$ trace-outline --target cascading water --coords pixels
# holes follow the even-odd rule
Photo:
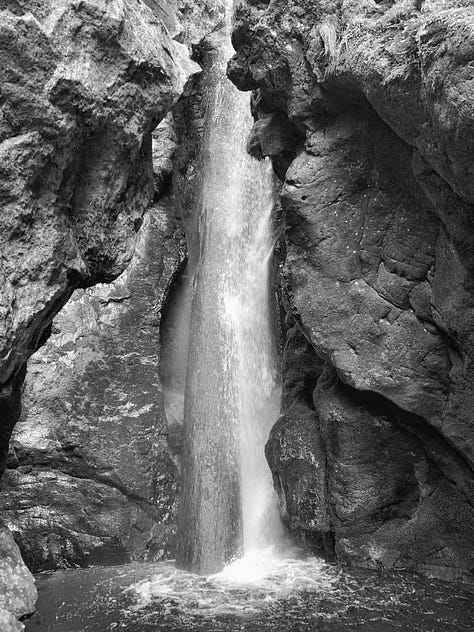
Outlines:
[[[190,253],[190,267],[194,272],[184,409],[182,496],[178,527],[177,563],[181,567],[203,574],[217,571],[238,554],[273,544],[280,538],[281,527],[269,469],[264,457],[264,445],[279,410],[279,393],[271,321],[271,298],[270,279],[274,236],[272,227],[273,187],[271,164],[251,158],[246,151],[246,140],[252,125],[249,96],[238,91],[226,77],[227,62],[233,53],[230,38],[232,2],[226,12],[226,25],[219,36],[205,90],[206,108],[202,154],[200,164],[201,190],[197,212],[199,247]]]

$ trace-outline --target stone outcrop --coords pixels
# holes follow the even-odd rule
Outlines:
[[[180,428],[165,418],[163,388],[158,374],[161,358],[161,315],[167,308],[167,294],[184,265],[185,250],[178,215],[187,214],[185,186],[177,174],[175,180],[176,195],[162,203],[158,201],[170,186],[174,170],[177,127],[180,137],[178,163],[183,170],[189,169],[190,155],[185,138],[196,147],[201,137],[194,135],[195,125],[190,123],[194,102],[200,99],[199,79],[186,83],[186,96],[175,109],[175,117],[168,115],[153,132],[150,156],[153,162],[152,196],[157,204],[149,210],[134,247],[136,252],[128,269],[115,283],[78,291],[54,321],[48,342],[30,359],[23,399],[23,414],[13,436],[7,469],[0,486],[0,509],[31,569],[40,570],[134,559],[158,559],[169,557],[173,544]],[[149,0],[145,3],[160,17],[173,37],[194,44],[215,28],[222,16],[222,7],[211,1],[200,6],[184,1],[165,4]]]
[[[1,171],[0,278],[0,475],[5,467],[10,433],[20,414],[21,387],[28,358],[50,335],[52,319],[77,288],[85,288],[99,282],[110,282],[122,272],[131,259],[143,215],[154,195],[151,132],[178,100],[190,79],[200,68],[190,60],[187,48],[171,39],[173,18],[165,19],[167,7],[164,3],[126,0],[76,2],[72,0],[37,2],[13,0],[0,3],[0,47],[2,88],[0,130]],[[55,443],[61,475],[84,477],[90,472],[84,463],[72,468],[71,445]],[[22,452],[27,468],[41,462],[41,448]],[[107,511],[113,511],[123,500],[117,489]],[[26,573],[16,584],[18,592],[30,582]],[[13,556],[2,556],[11,573]],[[74,333],[67,332],[64,339],[74,341]],[[9,612],[22,615],[31,609],[31,603],[26,610]],[[78,481],[76,495],[85,485]],[[80,311],[80,298],[74,305]],[[67,499],[74,504],[74,493]],[[96,489],[97,499],[103,491]]]
[[[416,569],[435,575],[471,578],[474,571],[474,377],[473,294],[474,232],[473,150],[474,144],[474,9],[468,0],[411,2],[277,0],[269,3],[247,3],[240,9],[233,38],[237,53],[229,66],[229,76],[242,89],[255,90],[254,110],[258,119],[251,143],[253,153],[273,156],[276,171],[285,181],[282,192],[286,256],[282,279],[287,308],[311,350],[326,367],[309,367],[305,383],[318,382],[312,397],[295,410],[284,400],[284,416],[271,435],[267,452],[290,527],[319,546],[334,536],[336,557],[356,565]],[[299,358],[288,337],[285,374],[290,377]],[[301,446],[295,435],[308,437]]]
[[[160,323],[167,293],[184,255],[181,230],[174,214],[172,200],[166,199],[148,210],[130,266],[114,283],[77,291],[53,322],[52,333],[45,345],[30,359],[23,396],[23,414],[13,433],[8,464],[0,485],[0,513],[13,534],[30,569],[38,571],[101,562],[115,563],[137,559],[158,560],[170,554],[177,485],[176,468],[169,453],[162,391],[158,374],[160,362]]]
[[[2,156],[2,234],[0,364],[2,420],[0,434],[1,470],[9,434],[18,408],[13,393],[19,381],[19,373],[30,354],[41,344],[53,315],[62,307],[75,287],[112,280],[122,271],[132,256],[136,234],[153,194],[153,175],[151,157],[151,132],[179,98],[188,79],[199,68],[190,61],[185,47],[171,40],[162,22],[139,0],[98,1],[81,3],[65,0],[36,4],[20,0],[4,4],[1,11],[2,113],[0,132]]]
[[[32,613],[34,609],[37,595],[33,578],[25,566],[21,557],[20,552],[11,534],[4,525],[0,522],[0,629],[4,632],[21,632],[23,626],[18,620]]]

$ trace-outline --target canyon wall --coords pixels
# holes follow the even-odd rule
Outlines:
[[[5,469],[10,435],[21,411],[21,388],[29,356],[44,344],[51,332],[51,321],[76,289],[113,281],[124,269],[132,257],[145,211],[153,199],[155,186],[152,162],[152,131],[185,91],[189,78],[200,69],[190,59],[187,47],[173,40],[175,20],[166,2],[129,0],[74,2],[70,0],[39,2],[28,0],[5,0],[0,3],[0,45],[2,89],[0,131],[2,159],[1,195],[2,199],[0,281],[0,472]],[[97,458],[91,446],[87,456],[75,453],[74,440],[85,439],[94,428],[77,427],[69,438],[56,429],[54,413],[51,431],[13,455],[14,480],[8,484],[29,486],[41,467],[45,442],[54,446],[55,462],[38,475],[34,491],[26,494],[22,518],[28,522],[28,501],[44,495],[42,483],[50,479],[49,502],[65,482],[72,479],[74,490],[60,498],[72,506],[85,488],[84,480],[90,474],[89,459]],[[33,610],[34,588],[9,533],[1,526],[0,620],[4,630],[20,629],[15,620]],[[101,464],[101,479],[94,488],[95,500],[105,499],[104,517],[81,516],[98,526],[86,548],[89,554],[105,533],[107,522],[129,492],[134,498],[135,513],[130,509],[130,522],[140,528],[150,522],[148,498],[135,493],[133,479],[118,485],[113,463]],[[87,291],[76,299],[71,310],[87,321],[99,303],[104,307],[105,330],[122,327],[124,318],[110,307],[125,299],[126,281],[109,292],[105,289],[94,304],[87,304]],[[77,331],[65,326],[61,333],[62,354],[48,359],[67,363],[72,344],[78,344],[81,366],[91,368],[105,350],[100,347],[93,352],[80,342],[79,325]],[[140,241],[145,249],[153,239],[167,240],[171,221],[163,208],[154,208]],[[44,529],[55,540],[45,500]],[[150,322],[142,326],[152,331],[157,314],[148,313]],[[160,253],[164,284],[167,253]],[[57,384],[45,370],[45,385]],[[144,434],[152,423],[140,417]],[[160,450],[158,437],[152,449]],[[159,278],[154,292],[160,295]],[[159,492],[149,487],[150,497]],[[65,529],[77,527],[73,520]],[[145,448],[136,445],[136,455]],[[87,397],[80,402],[87,409]]]
[[[257,120],[248,148],[256,155],[272,156],[276,173],[284,180],[281,199],[284,221],[282,287],[287,320],[284,366],[283,416],[273,430],[266,449],[286,523],[306,544],[357,566],[412,569],[438,576],[472,579],[474,568],[474,331],[472,325],[474,302],[474,99],[474,8],[469,0],[398,0],[387,2],[343,0],[273,0],[269,2],[246,2],[239,8],[234,33],[235,56],[229,65],[229,76],[241,89],[254,91],[253,108]]]
[[[282,414],[266,446],[286,525],[307,547],[356,566],[413,569],[437,576],[471,578],[474,566],[473,291],[474,10],[469,0],[251,0],[239,8],[233,37],[237,52],[228,75],[241,89],[254,91],[253,108],[256,122],[248,149],[256,156],[270,156],[283,185],[281,198],[284,230],[280,245],[284,343]],[[222,16],[217,2],[126,0],[54,1],[0,0],[2,99],[1,135],[3,212],[1,221],[0,438],[0,515],[11,528],[29,566],[35,570],[98,562],[156,559],[169,555],[173,533],[177,488],[179,431],[173,436],[165,414],[163,385],[158,374],[162,345],[160,326],[186,257],[180,217],[189,223],[197,189],[196,168],[203,115],[199,81],[188,81],[199,69],[182,43],[192,44],[196,61],[204,62],[213,38],[201,39],[217,27]],[[16,621],[34,608],[35,590],[10,533],[0,524],[0,629],[21,629]],[[176,155],[171,123],[151,132],[172,108],[179,143]],[[41,346],[29,364],[21,410],[21,394],[27,359]],[[9,449],[10,433],[20,417]]]
[[[29,568],[36,571],[97,563],[118,563],[138,559],[155,560],[170,556],[177,483],[176,468],[168,443],[162,391],[157,368],[160,364],[160,324],[168,290],[185,254],[180,228],[174,214],[172,198],[165,198],[148,210],[136,246],[136,252],[126,271],[113,283],[75,292],[72,298],[54,320],[51,336],[44,346],[30,359],[23,394],[23,413],[13,432],[7,468],[0,484],[0,512],[6,525],[10,528]]]
[[[6,471],[0,484],[0,511],[12,532],[30,569],[36,571],[105,562],[117,563],[132,559],[153,560],[171,556],[174,544],[174,523],[178,486],[180,427],[166,420],[164,392],[159,374],[162,342],[162,316],[168,309],[168,295],[178,284],[188,254],[180,217],[189,215],[194,194],[193,159],[200,147],[200,81],[197,73],[186,85],[185,93],[175,107],[175,117],[167,116],[152,133],[151,155],[153,164],[154,205],[149,209],[134,245],[135,253],[127,270],[114,283],[76,291],[68,304],[53,321],[51,334],[42,348],[30,359],[23,396],[23,412],[12,438]],[[211,1],[198,6],[181,1],[167,26],[175,36],[195,46],[216,27],[222,16],[222,7]],[[161,198],[169,189],[175,172],[172,192]],[[175,127],[179,137],[177,159]]]

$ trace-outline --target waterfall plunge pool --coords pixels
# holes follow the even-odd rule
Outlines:
[[[37,613],[26,623],[26,632],[113,632],[119,630],[129,632],[257,632],[271,630],[275,632],[343,632],[353,630],[368,632],[471,632],[474,628],[474,587],[427,579],[410,574],[341,569],[314,558],[300,555],[278,556],[270,548],[263,551],[253,552],[225,567],[221,573],[205,577],[178,570],[172,562],[153,564],[138,563],[117,567],[103,567],[61,571],[37,576],[39,596]]]

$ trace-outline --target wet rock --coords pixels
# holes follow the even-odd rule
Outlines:
[[[23,414],[12,437],[9,465],[0,484],[0,512],[13,533],[28,566],[35,571],[95,563],[116,563],[134,559],[160,559],[170,555],[177,488],[176,469],[169,452],[162,391],[159,379],[161,314],[168,289],[184,255],[180,231],[171,200],[149,209],[140,232],[135,254],[129,267],[114,283],[78,291],[54,321],[50,338],[40,351],[30,360],[23,400]]]
[[[254,139],[260,137],[261,120],[272,115],[283,121],[285,116],[306,140],[286,172],[281,201],[286,232],[286,260],[282,275],[288,306],[315,353],[337,372],[337,386],[318,385],[314,395],[314,411],[291,419],[287,414],[272,439],[271,465],[300,449],[298,436],[304,436],[315,458],[313,490],[318,491],[318,470],[326,459],[328,483],[327,501],[338,558],[352,564],[416,569],[442,576],[472,577],[474,476],[473,385],[474,336],[472,331],[474,242],[473,237],[472,147],[474,140],[474,112],[472,108],[473,8],[469,1],[425,2],[422,11],[412,2],[366,3],[294,0],[290,2],[276,1],[268,5],[245,3],[239,9],[233,40],[237,53],[229,65],[229,76],[242,89],[258,90]],[[258,151],[272,156],[272,143],[253,142]],[[295,455],[288,470],[288,486],[299,463]],[[300,505],[296,501],[290,521],[298,522]],[[316,503],[312,514],[317,522],[322,508]],[[292,374],[291,362],[285,362],[284,375]],[[282,432],[292,439],[283,445],[279,438]],[[314,447],[314,427],[322,440]],[[300,493],[300,504],[308,494],[306,489]],[[282,499],[286,483],[279,482]]]
[[[24,628],[17,620],[34,612],[37,594],[33,578],[23,563],[19,550],[10,533],[3,523],[0,523],[0,624],[3,632],[19,632]]]
[[[331,532],[327,508],[327,481],[325,455],[320,433],[318,416],[313,412],[295,408],[291,414],[282,416],[272,430],[266,449],[266,456],[273,475],[274,485],[281,502],[281,515],[291,531],[312,547],[324,550],[325,536]]]
[[[153,196],[153,181],[151,132],[181,96],[188,80],[199,68],[191,62],[186,48],[172,40],[167,29],[155,13],[139,0],[76,2],[70,0],[36,3],[19,0],[0,5],[0,46],[2,90],[0,130],[2,216],[1,221],[0,312],[0,475],[5,468],[9,437],[20,412],[21,387],[28,357],[50,336],[52,318],[68,300],[74,288],[111,281],[129,264],[143,215]]]
[[[328,473],[328,486],[331,491],[331,520],[336,539],[336,552],[339,560],[355,563],[359,566],[421,570],[428,574],[468,580],[472,577],[474,566],[474,510],[462,484],[455,485],[451,479],[452,465],[457,459],[446,444],[441,449],[443,456],[433,448],[433,437],[429,438],[423,432],[424,422],[411,417],[382,398],[366,393],[361,393],[342,384],[333,371],[328,371],[318,383],[314,396],[326,454]],[[458,463],[459,471],[470,469]],[[451,460],[451,472],[446,468]]]
[[[285,114],[281,113],[272,113],[261,116],[256,122],[251,133],[248,144],[248,149],[249,153],[257,158],[271,157],[275,171],[280,178],[284,179],[287,169],[296,156],[296,149],[301,140],[298,130],[292,125]]]
[[[266,448],[266,454],[280,502],[281,514],[290,531],[313,549],[331,553],[330,527],[327,499],[327,471],[319,421],[313,402],[313,391],[324,366],[294,321],[288,331],[283,357],[284,377],[282,399],[284,413],[272,430]]]

